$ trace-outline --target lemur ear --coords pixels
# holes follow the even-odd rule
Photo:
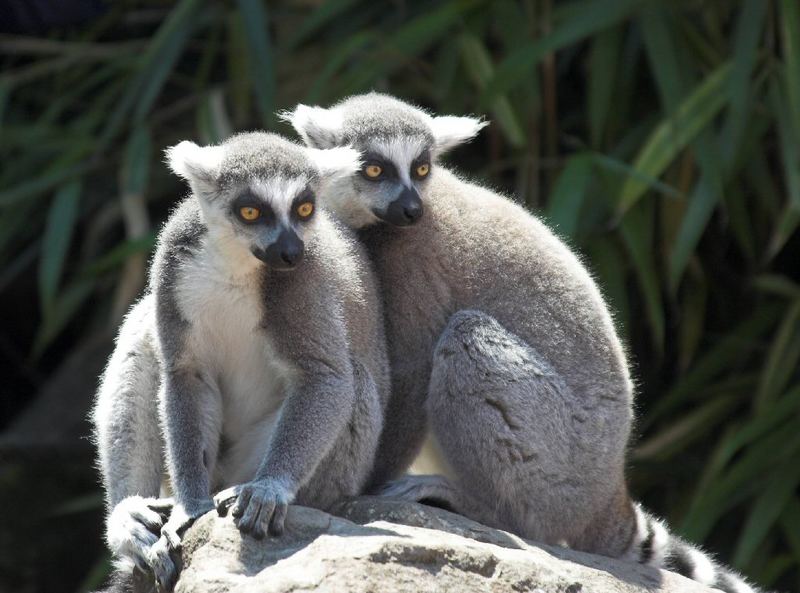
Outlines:
[[[359,169],[361,162],[360,153],[356,150],[350,147],[335,147],[337,148],[326,149],[306,148],[306,153],[320,171],[324,181],[330,181],[344,177],[348,177]]]
[[[460,144],[470,140],[477,135],[479,131],[489,123],[476,118],[456,116],[440,116],[432,118],[431,126],[435,140],[436,150],[437,154],[441,154],[451,149]]]
[[[336,110],[299,104],[293,111],[286,111],[279,114],[281,119],[290,123],[308,146],[320,149],[333,148],[342,142],[342,117]]]
[[[219,146],[212,146],[202,147],[190,141],[184,141],[165,150],[169,166],[174,173],[187,181],[195,192],[206,193],[214,193],[217,189],[217,179],[224,154],[224,149]]]

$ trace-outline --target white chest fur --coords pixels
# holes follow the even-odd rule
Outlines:
[[[257,274],[232,275],[226,267],[209,255],[202,253],[184,265],[176,296],[181,313],[191,324],[188,337],[194,360],[215,383],[220,392],[223,416],[222,436],[233,452],[241,447],[257,433],[263,438],[267,438],[286,393],[291,376],[291,367],[278,356],[270,340],[268,328],[263,327],[262,288]]]

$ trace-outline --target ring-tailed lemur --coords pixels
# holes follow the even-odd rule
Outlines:
[[[433,164],[443,152],[475,136],[485,123],[469,117],[436,117],[389,96],[374,93],[347,99],[328,109],[301,105],[284,115],[308,145],[321,149],[350,144],[362,152],[363,168],[351,178],[338,181],[324,197],[339,217],[357,230],[374,262],[383,291],[392,379],[392,393],[371,484],[375,487],[396,477],[410,465],[430,427],[455,479],[455,484],[439,476],[408,476],[386,486],[382,492],[410,500],[437,499],[474,518],[536,540],[670,568],[707,584],[738,593],[754,591],[742,578],[675,536],[630,499],[624,474],[626,449],[631,428],[633,389],[624,352],[601,294],[581,261],[542,222],[506,198]]]
[[[238,529],[257,537],[282,531],[288,503],[295,502],[323,509],[362,490],[371,469],[388,397],[389,374],[380,298],[369,261],[350,231],[316,207],[315,195],[324,184],[358,169],[358,152],[348,148],[313,150],[268,133],[236,135],[219,146],[201,147],[186,141],[168,150],[169,165],[191,186],[192,194],[178,206],[162,229],[150,273],[148,294],[134,307],[122,326],[116,348],[103,375],[93,416],[100,462],[110,512],[107,523],[108,541],[114,553],[153,570],[161,587],[170,588],[177,574],[170,553],[179,543],[181,533],[194,518],[215,507],[223,514],[230,506]],[[165,523],[165,501],[156,501],[166,466],[176,501]]]

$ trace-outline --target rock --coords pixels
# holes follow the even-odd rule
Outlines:
[[[503,531],[492,529],[442,509],[372,497],[363,497],[338,505],[334,515],[305,507],[290,507],[285,535],[258,541],[248,536],[241,536],[229,517],[221,518],[212,512],[199,519],[185,535],[182,553],[183,568],[175,593],[362,592],[429,592],[634,593],[709,593],[710,589],[672,573],[622,561],[529,542]]]

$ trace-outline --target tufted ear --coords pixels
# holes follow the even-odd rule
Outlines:
[[[317,167],[320,171],[324,182],[331,181],[349,176],[359,169],[361,162],[360,153],[356,150],[350,147],[335,147],[337,148],[326,149],[306,148],[306,153],[310,159]]]
[[[475,137],[479,131],[489,123],[476,118],[455,116],[440,116],[432,118],[431,126],[435,140],[436,153],[441,154]]]
[[[190,141],[184,141],[167,149],[166,154],[168,165],[175,174],[189,182],[193,191],[205,195],[214,194],[218,189],[217,180],[224,155],[224,149],[219,146],[212,146],[202,147]]]
[[[341,116],[336,110],[298,104],[293,111],[285,111],[280,114],[280,118],[290,123],[308,146],[320,149],[332,148],[340,144],[343,139],[343,124]]]

